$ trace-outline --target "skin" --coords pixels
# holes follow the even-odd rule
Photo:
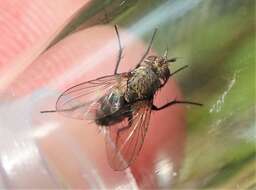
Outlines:
[[[114,172],[107,163],[103,134],[99,132],[99,128],[93,123],[70,119],[57,114],[41,115],[39,111],[48,108],[52,108],[59,94],[69,87],[78,83],[113,73],[118,47],[117,43],[113,43],[110,53],[106,53],[102,48],[110,39],[116,40],[113,26],[97,26],[83,30],[69,36],[41,55],[37,57],[54,35],[72,15],[84,2],[79,0],[68,14],[65,10],[72,5],[71,1],[57,2],[53,6],[58,6],[60,10],[57,14],[58,22],[52,23],[50,16],[44,18],[47,25],[55,27],[37,38],[31,29],[25,30],[26,35],[31,35],[35,40],[28,45],[26,40],[21,42],[22,46],[18,48],[19,53],[8,56],[13,52],[5,36],[0,36],[0,44],[5,44],[2,49],[10,54],[1,53],[1,60],[6,60],[6,64],[0,66],[0,71],[2,79],[1,96],[3,100],[13,103],[27,96],[41,92],[47,94],[33,104],[33,111],[29,113],[31,118],[31,130],[38,131],[50,124],[56,124],[57,127],[44,135],[38,136],[32,136],[52,176],[52,180],[47,181],[45,176],[41,176],[38,167],[42,164],[42,160],[34,156],[22,162],[27,164],[18,165],[14,168],[15,174],[7,174],[6,187],[65,187],[78,188],[101,187],[94,184],[110,188],[118,187],[122,185],[128,185],[136,181],[136,185],[143,187],[159,187],[159,171],[156,171],[156,165],[163,160],[168,159],[176,171],[180,166],[183,155],[185,118],[184,107],[180,105],[171,107],[161,111],[152,113],[148,132],[142,149],[138,157],[129,170],[121,172]],[[133,68],[140,59],[147,46],[137,39],[120,29],[121,40],[125,42],[127,37],[133,39],[131,45],[124,45],[124,55],[118,72],[127,71]],[[154,102],[158,105],[162,105],[174,98],[181,98],[181,94],[175,81],[170,79],[163,89],[158,93]],[[18,29],[24,26],[21,20],[14,18],[8,21],[12,24],[17,23]],[[24,15],[31,10],[17,9],[19,14]],[[35,7],[47,7],[47,3],[42,2],[43,6],[35,3]],[[96,57],[104,58],[91,61],[96,52]],[[7,7],[7,3],[2,3],[1,7]],[[96,175],[101,182],[94,181]],[[11,11],[15,12],[14,7],[8,7]],[[29,15],[41,14],[35,11]],[[13,43],[19,44],[15,37]],[[11,30],[14,36],[19,34]],[[20,130],[25,129],[20,124]],[[53,13],[54,9],[48,10]],[[7,76],[6,71],[10,71]]]

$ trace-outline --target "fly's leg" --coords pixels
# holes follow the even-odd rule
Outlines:
[[[184,66],[178,69],[169,75],[171,76],[181,71],[182,70],[183,70],[189,66],[187,65]]]
[[[155,37],[157,30],[158,29],[155,29],[150,42],[148,47],[146,51],[143,56],[138,63],[135,68],[138,68],[140,64],[141,64],[148,54],[152,46],[153,41]]]
[[[187,101],[182,101],[174,100],[160,107],[154,106],[156,105],[152,105],[152,110],[157,111],[161,110],[173,105],[178,104],[187,104],[191,105],[202,106],[203,104],[195,102]]]
[[[123,49],[121,44],[120,35],[119,34],[117,25],[113,26],[115,27],[115,31],[117,36],[118,41],[119,49],[117,60],[114,72],[114,75],[118,73],[117,72],[122,56]]]
[[[119,34],[117,25],[115,25],[115,29],[118,40],[119,50],[117,61],[114,72],[114,74],[117,74],[117,72],[122,56],[123,49],[121,43],[120,36]],[[138,63],[135,68],[137,68],[142,62],[146,57],[148,54],[152,46],[153,41],[155,37],[157,30],[158,29],[155,29],[150,42],[148,47],[146,51],[143,56]]]
[[[187,65],[184,66],[178,69],[169,75],[171,76],[186,68],[189,66]],[[160,88],[164,86],[166,83],[168,81],[164,81],[166,82],[164,83],[160,86]],[[174,57],[173,59],[175,59]]]

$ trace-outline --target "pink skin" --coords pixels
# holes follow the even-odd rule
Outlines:
[[[156,165],[163,160],[167,159],[176,172],[180,166],[183,151],[185,118],[184,109],[180,106],[174,106],[158,112],[152,112],[149,129],[142,149],[137,159],[128,170],[121,172],[115,172],[108,165],[105,151],[103,134],[99,133],[98,127],[93,123],[66,118],[57,114],[40,114],[39,110],[52,109],[58,96],[66,88],[78,83],[113,73],[118,49],[114,28],[110,26],[97,26],[80,31],[65,38],[36,59],[35,55],[39,54],[54,35],[71,16],[77,10],[87,1],[78,1],[62,0],[48,4],[43,1],[37,4],[27,1],[16,6],[9,5],[7,1],[0,2],[0,7],[4,7],[10,15],[9,25],[16,25],[0,37],[0,61],[4,60],[4,64],[0,64],[0,72],[4,82],[1,89],[5,94],[4,98],[14,101],[42,90],[46,93],[54,93],[41,99],[34,106],[35,110],[33,116],[33,129],[39,130],[47,125],[54,123],[57,127],[42,137],[34,136],[44,157],[58,184],[65,187],[78,188],[101,187],[113,188],[123,185],[130,185],[136,181],[137,185],[141,187],[157,187],[159,183],[159,177],[162,171],[157,171]],[[124,49],[124,53],[119,72],[128,71],[134,67],[144,52],[147,46],[127,33],[120,29]],[[181,94],[174,80],[171,79],[156,97],[155,104],[160,106],[174,98],[180,98]],[[16,168],[16,172],[21,175],[8,176],[13,184],[31,184],[31,179],[27,179],[25,173],[22,177],[22,168]],[[40,28],[37,20],[29,17],[38,18],[43,20],[45,31],[38,29],[31,30],[23,21],[29,19],[33,27]],[[26,8],[26,3],[37,8],[48,11],[49,17],[40,15],[40,12]],[[33,183],[34,187],[40,187],[41,181],[38,179]],[[111,40],[110,47],[104,49],[104,46]],[[36,169],[31,169],[29,174],[37,173]],[[26,37],[19,38],[21,30]],[[0,24],[0,31],[6,30]],[[58,7],[57,13],[52,7]],[[13,38],[7,38],[8,34]],[[10,73],[6,76],[6,70]],[[93,186],[94,182],[99,186]]]
[[[60,0],[52,1],[36,0],[38,1],[25,0],[21,1],[17,0],[10,1],[6,0],[0,0],[0,7],[1,11],[0,18],[0,70],[0,92],[4,89],[12,82],[16,80],[16,77],[20,75],[36,58],[63,27],[74,15],[77,11],[88,4],[91,0]]]

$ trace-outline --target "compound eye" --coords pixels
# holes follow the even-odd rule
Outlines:
[[[163,66],[161,65],[165,64],[165,59],[161,58],[160,57],[157,61],[159,66]]]
[[[154,62],[156,60],[156,56],[148,56],[146,59],[147,62]]]

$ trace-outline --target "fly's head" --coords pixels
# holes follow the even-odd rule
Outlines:
[[[171,59],[168,59],[166,55],[162,56],[148,56],[145,60],[145,64],[149,65],[159,78],[160,79],[162,84],[166,83],[170,76],[170,72],[169,67],[171,62],[175,62],[176,60],[175,58]]]

